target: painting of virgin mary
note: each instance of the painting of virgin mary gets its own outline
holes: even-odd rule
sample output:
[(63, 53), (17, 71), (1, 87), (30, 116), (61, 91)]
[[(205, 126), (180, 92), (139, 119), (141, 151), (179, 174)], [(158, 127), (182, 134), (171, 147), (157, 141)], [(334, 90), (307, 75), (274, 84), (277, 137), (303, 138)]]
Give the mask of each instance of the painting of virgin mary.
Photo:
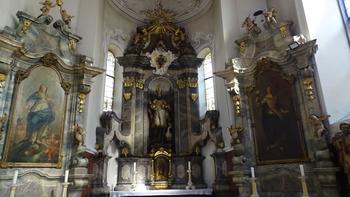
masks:
[(64, 115), (65, 97), (65, 92), (62, 88), (59, 74), (54, 69), (41, 66), (31, 69), (29, 76), (15, 85), (15, 95), (13, 101), (12, 121), (11, 121), (7, 140), (4, 153), (6, 161), (10, 164), (15, 163), (14, 165), (25, 166), (29, 166), (48, 167), (56, 165), (59, 161), (60, 155), (60, 149), (62, 142)]
[(250, 100), (254, 121), (254, 132), (256, 152), (257, 162), (261, 164), (294, 162), (306, 160), (305, 142), (303, 140), (303, 131), (301, 121), (296, 102), (297, 98), (294, 92), (293, 86), (293, 82), (285, 77), (279, 72), (275, 70), (269, 70), (267, 69), (260, 73), (256, 78), (256, 85), (251, 93)]

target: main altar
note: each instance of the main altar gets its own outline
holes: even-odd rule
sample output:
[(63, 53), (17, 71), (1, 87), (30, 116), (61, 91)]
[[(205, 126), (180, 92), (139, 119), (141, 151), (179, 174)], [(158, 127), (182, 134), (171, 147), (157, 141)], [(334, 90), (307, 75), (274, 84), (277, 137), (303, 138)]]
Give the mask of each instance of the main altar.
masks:
[[(140, 185), (149, 190), (157, 190), (162, 189), (162, 195), (165, 189), (197, 189), (206, 188), (203, 178), (203, 174), (201, 148), (210, 128), (202, 129), (199, 116), (198, 85), (198, 68), (203, 60), (199, 58), (188, 40), (185, 30), (172, 22), (171, 11), (164, 9), (160, 3), (155, 10), (149, 10), (144, 13), (151, 19), (148, 25), (138, 27), (122, 57), (118, 57), (118, 62), (124, 69), (122, 112), (121, 123), (119, 129), (115, 129), (115, 142), (119, 149), (120, 155), (117, 159), (118, 167), (117, 184), (114, 190), (121, 191), (133, 191)], [(207, 122), (211, 121), (208, 115)]]

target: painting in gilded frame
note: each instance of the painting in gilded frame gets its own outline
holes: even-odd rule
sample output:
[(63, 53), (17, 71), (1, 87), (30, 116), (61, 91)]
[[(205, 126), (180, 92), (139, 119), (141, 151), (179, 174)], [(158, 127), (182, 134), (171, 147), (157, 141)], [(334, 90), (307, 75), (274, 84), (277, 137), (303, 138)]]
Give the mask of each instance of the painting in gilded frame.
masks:
[(301, 162), (307, 160), (307, 154), (306, 152), (302, 125), (299, 111), (297, 107), (297, 99), (293, 85), (293, 79), (282, 74), (273, 63), (265, 60), (260, 63), (260, 69), (256, 76), (255, 85), (250, 94), (250, 101), (253, 118), (253, 124), (256, 158), (258, 164), (288, 163), (291, 162)]
[(16, 76), (14, 93), (12, 101), (9, 124), (2, 164), (2, 167), (52, 167), (61, 168), (61, 149), (63, 136), (67, 95), (63, 85), (64, 84), (60, 73), (53, 68), (41, 66), (36, 66), (24, 72), (19, 71)]

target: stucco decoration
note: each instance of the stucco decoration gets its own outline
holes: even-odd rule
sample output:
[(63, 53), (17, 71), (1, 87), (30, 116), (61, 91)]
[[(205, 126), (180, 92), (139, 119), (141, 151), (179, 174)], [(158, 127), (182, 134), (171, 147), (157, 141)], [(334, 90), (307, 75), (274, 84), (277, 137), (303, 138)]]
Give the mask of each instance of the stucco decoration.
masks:
[(107, 49), (111, 44), (116, 46), (120, 48), (123, 52), (124, 51), (128, 44), (130, 37), (126, 32), (121, 29), (116, 29), (112, 30), (109, 30), (105, 32), (105, 34), (103, 44), (104, 48)]
[(196, 50), (197, 54), (201, 52), (204, 48), (207, 48), (214, 49), (214, 36), (213, 34), (209, 34), (202, 32), (194, 32), (189, 35), (189, 37), (191, 44), (195, 50)]
[(152, 53), (147, 53), (146, 56), (150, 58), (151, 67), (153, 67), (156, 69), (153, 74), (162, 75), (166, 74), (170, 65), (177, 57), (170, 51), (166, 51), (160, 48), (156, 48)]
[(143, 0), (141, 4), (139, 0), (109, 0), (112, 6), (119, 12), (125, 15), (131, 19), (138, 22), (144, 22), (148, 21), (146, 16), (144, 15), (143, 11), (147, 10), (151, 10), (155, 8), (157, 4), (162, 3), (165, 8), (174, 11), (175, 15), (174, 20), (175, 23), (184, 23), (188, 22), (192, 19), (200, 16), (206, 12), (211, 6), (214, 0), (175, 0), (177, 1), (171, 0)]

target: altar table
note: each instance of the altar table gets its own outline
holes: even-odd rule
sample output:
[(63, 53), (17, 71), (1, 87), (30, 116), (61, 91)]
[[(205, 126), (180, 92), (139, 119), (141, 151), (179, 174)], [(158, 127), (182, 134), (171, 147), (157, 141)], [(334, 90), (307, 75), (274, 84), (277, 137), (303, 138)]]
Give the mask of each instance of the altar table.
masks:
[(195, 189), (191, 190), (177, 189), (168, 189), (166, 190), (154, 190), (134, 191), (111, 191), (110, 193), (110, 197), (114, 197), (133, 196), (190, 196), (211, 196), (213, 191), (212, 189)]

